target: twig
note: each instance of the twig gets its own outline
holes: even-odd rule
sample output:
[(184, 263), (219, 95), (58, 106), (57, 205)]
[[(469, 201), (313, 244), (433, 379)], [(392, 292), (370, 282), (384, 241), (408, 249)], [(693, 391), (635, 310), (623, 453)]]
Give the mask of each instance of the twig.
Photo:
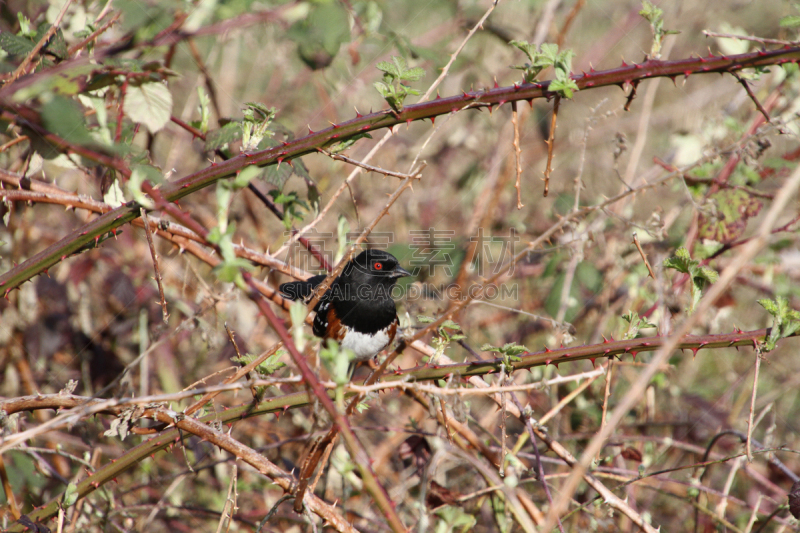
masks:
[(153, 262), (155, 273), (155, 277), (159, 292), (160, 300), (160, 304), (162, 308), (162, 318), (165, 324), (168, 324), (169, 315), (165, 298), (161, 275), (158, 263), (158, 258), (156, 253), (146, 212), (144, 208), (140, 208), (140, 214), (142, 219), (147, 240)]
[(745, 90), (747, 94), (758, 110), (762, 114), (764, 118), (767, 123), (772, 123), (769, 113), (766, 110), (752, 91), (747, 81), (741, 77), (739, 73), (735, 72), (731, 72), (731, 75), (738, 80)]
[(21, 135), (16, 138), (9, 141), (0, 146), (0, 154), (6, 151), (13, 146), (21, 142), (29, 139), (28, 135)]
[(68, 49), (68, 55), (72, 56), (90, 43), (112, 26), (121, 16), (121, 11), (113, 15), (107, 22), (93, 32), (87, 37), (78, 43), (77, 43)]
[(568, 14), (563, 23), (556, 40), (556, 44), (560, 49), (564, 43), (567, 32), (585, 3), (585, 0), (577, 0)]
[(707, 30), (703, 30), (703, 34), (709, 37), (727, 38), (741, 40), (758, 42), (764, 44), (791, 45), (796, 44), (796, 42), (751, 36), (747, 36), (724, 33), (719, 33)]
[(732, 462), (732, 465), (722, 491), (722, 497), (717, 506), (715, 511), (718, 518), (725, 520), (725, 512), (727, 507), (729, 494), (735, 477), (741, 466), (743, 458), (740, 457)]
[(626, 98), (626, 102), (623, 108), (626, 112), (630, 110), (631, 105), (636, 96), (637, 90), (639, 83), (640, 82), (636, 81), (631, 83), (631, 87), (630, 92)]
[(201, 56), (194, 40), (191, 37), (187, 37), (187, 42), (191, 54), (196, 64), (200, 70), (205, 80), (206, 87), (208, 91), (211, 102), (218, 120), (222, 117), (214, 83), (212, 78)]
[[(610, 359), (608, 363), (604, 393), (601, 417), (601, 431), (604, 426), (605, 427), (608, 409), (608, 401), (610, 396), (610, 392), (614, 365), (614, 360)], [(599, 464), (600, 456), (600, 452), (598, 451), (595, 457), (596, 462)]]
[(547, 197), (549, 190), (549, 180), (552, 170), (552, 163), (554, 152), (554, 144), (555, 132), (557, 124), (557, 116), (561, 97), (557, 93), (554, 98), (554, 104), (551, 118), (550, 129), (548, 138), (545, 142), (548, 148), (546, 167), (544, 171), (544, 191), (543, 196)]
[(636, 247), (646, 266), (648, 270), (649, 276), (654, 280), (656, 280), (656, 277), (649, 262), (643, 249), (642, 248), (640, 243), (638, 239), (637, 233), (634, 231), (632, 235), (633, 240), (632, 242)]
[(584, 390), (591, 385), (594, 381), (598, 379), (602, 373), (600, 373), (592, 377), (591, 377), (574, 389), (567, 395), (563, 398), (543, 416), (538, 421), (538, 425), (543, 426)]
[(221, 513), (217, 528), (215, 533), (222, 533), (223, 529), (223, 525), (227, 522), (227, 526), (225, 528), (226, 533), (229, 531), (231, 521), (237, 509), (237, 486), (238, 466), (234, 460), (232, 467), (232, 469), (228, 492), (223, 509)]
[(543, 6), (542, 11), (538, 16), (538, 20), (532, 41), (531, 42), (538, 47), (546, 41), (552, 23), (561, 0), (548, 0), (546, 4)]
[(364, 169), (368, 171), (382, 174), (386, 176), (390, 176), (402, 179), (414, 179), (418, 180), (422, 177), (418, 174), (414, 175), (401, 173), (399, 172), (387, 170), (361, 162), (340, 154), (335, 154), (321, 148), (317, 150), (333, 159), (351, 164)]
[(55, 20), (51, 26), (41, 39), (36, 44), (23, 60), (7, 81), (7, 84), (13, 82), (23, 74), (24, 74), (32, 60), (42, 49), (55, 34), (72, 1), (73, 0), (66, 0)]
[(753, 428), (753, 418), (757, 394), (759, 373), (761, 362), (761, 348), (756, 344), (755, 352), (756, 360), (755, 359), (753, 384), (749, 411), (746, 444), (746, 453), (748, 462), (752, 462), (753, 458), (751, 444)]
[(511, 102), (512, 112), (512, 122), (514, 134), (513, 146), (515, 152), (516, 174), (516, 179), (515, 186), (517, 194), (517, 209), (520, 210), (524, 205), (521, 201), (521, 176), (522, 174), (521, 159), (520, 136), (519, 129), (517, 107), (517, 102)]
[[(525, 411), (515, 394), (510, 395), (518, 410), (522, 413), (522, 418), (526, 427), (534, 452), (536, 460), (536, 475), (541, 483), (547, 499), (550, 505), (552, 505), (552, 496), (546, 478), (542, 461), (534, 431), (532, 426), (531, 417)], [(563, 525), (560, 517), (557, 524), (561, 533), (564, 533)]]
[(488, 18), (500, 1), (501, 0), (493, 0), (490, 6), (479, 20), (468, 33), (466, 37), (462, 41), (457, 48), (451, 55), (447, 64), (442, 68), (442, 72), (426, 91), (420, 99), (420, 103), (428, 100), (447, 75), (451, 67), (467, 43), (478, 30), (483, 28), (483, 24)]

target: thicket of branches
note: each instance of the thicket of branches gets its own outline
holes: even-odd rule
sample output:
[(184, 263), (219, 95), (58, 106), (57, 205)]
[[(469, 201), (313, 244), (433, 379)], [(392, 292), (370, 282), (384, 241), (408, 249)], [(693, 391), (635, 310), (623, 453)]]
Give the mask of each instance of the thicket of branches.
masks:
[[(548, 0), (544, 2), (297, 1), (293, 2), (67, 2), (8, 2), (0, 10), (0, 244), (1, 478), (5, 503), (0, 527), (9, 531), (385, 531), (796, 531), (800, 508), (797, 356), (800, 201), (797, 11), (777, 3), (673, 5)], [(284, 301), (277, 284), (323, 272), (334, 275), (362, 247), (386, 248), (415, 274), (396, 291), (402, 330), (397, 343), (350, 379), (345, 352), (318, 345), (307, 324), (312, 306)]]

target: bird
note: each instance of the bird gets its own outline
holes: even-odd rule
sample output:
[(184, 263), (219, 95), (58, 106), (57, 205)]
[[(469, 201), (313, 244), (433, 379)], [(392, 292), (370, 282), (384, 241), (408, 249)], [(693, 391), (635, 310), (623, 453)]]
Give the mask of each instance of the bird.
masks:
[[(342, 272), (334, 281), (315, 307), (316, 314), (313, 323), (312, 330), (315, 336), (337, 341), (342, 348), (350, 349), (354, 355), (352, 364), (372, 359), (393, 341), (399, 324), (395, 303), (390, 294), (398, 279), (413, 275), (401, 267), (397, 259), (390, 253), (376, 249), (367, 249), (346, 264)], [(304, 281), (296, 281), (282, 284), (279, 288), (281, 295), (288, 299), (310, 301), (314, 291), (327, 276), (318, 274)]]

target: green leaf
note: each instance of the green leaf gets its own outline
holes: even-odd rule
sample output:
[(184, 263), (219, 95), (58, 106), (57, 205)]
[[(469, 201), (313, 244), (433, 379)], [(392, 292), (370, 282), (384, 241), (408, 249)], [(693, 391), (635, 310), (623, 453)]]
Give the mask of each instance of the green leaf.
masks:
[(159, 131), (169, 122), (172, 109), (172, 96), (167, 86), (160, 82), (146, 83), (138, 86), (134, 85), (129, 85), (126, 92), (123, 108), (124, 112), (132, 121), (143, 124), (152, 134)]
[(303, 351), (305, 347), (306, 341), (304, 334), (304, 320), (308, 312), (305, 303), (301, 299), (292, 303), (290, 307), (291, 328), (291, 332), (295, 346), (301, 351)]
[(800, 313), (789, 306), (788, 298), (779, 295), (775, 300), (764, 299), (758, 300), (758, 303), (764, 307), (773, 318), (773, 323), (768, 336), (765, 340), (763, 346), (763, 351), (768, 352), (773, 351), (779, 340), (794, 335), (800, 328)]
[(33, 50), (35, 43), (30, 39), (16, 35), (8, 31), (0, 32), (0, 47), (7, 53), (12, 56), (25, 56)]
[(246, 167), (239, 172), (234, 179), (231, 184), (234, 189), (241, 189), (248, 186), (249, 183), (257, 176), (261, 173), (261, 169), (256, 166), (252, 165), (247, 167)]
[(41, 115), (45, 128), (62, 138), (72, 143), (83, 145), (95, 143), (86, 126), (84, 117), (80, 107), (73, 99), (58, 95), (54, 95), (42, 106)]
[(626, 341), (637, 337), (640, 329), (649, 328), (656, 328), (657, 326), (646, 319), (642, 318), (634, 311), (630, 311), (621, 317), (624, 320), (629, 324), (628, 328), (623, 336)]
[(745, 231), (748, 220), (758, 215), (763, 205), (761, 201), (742, 190), (736, 189), (725, 189), (712, 194), (709, 198), (711, 209), (705, 209), (700, 212), (698, 223), (698, 235), (703, 238), (717, 241), (723, 243), (730, 243), (741, 238)]
[(670, 268), (689, 275), (691, 280), (692, 303), (689, 312), (693, 312), (696, 305), (699, 301), (706, 286), (717, 281), (719, 276), (717, 272), (709, 267), (699, 265), (699, 261), (691, 259), (689, 252), (685, 248), (681, 248), (676, 251), (676, 256), (665, 259), (663, 264), (665, 268)]
[[(255, 367), (255, 371), (262, 377), (268, 377), (281, 368), (285, 367), (286, 363), (280, 360), (284, 353), (281, 349), (274, 354), (268, 357), (261, 363)], [(235, 356), (231, 358), (231, 361), (245, 366), (254, 361), (258, 356), (248, 353), (241, 356)]]
[(298, 53), (302, 61), (310, 68), (315, 70), (324, 68), (330, 65), (342, 45), (350, 40), (350, 15), (339, 2), (311, 3), (310, 12), (306, 18), (294, 24), (288, 31), (288, 37), (298, 44)]
[(548, 90), (558, 93), (561, 96), (568, 99), (573, 98), (574, 92), (578, 90), (577, 84), (571, 79), (564, 81), (556, 79), (549, 84)]
[(219, 148), (222, 148), (241, 139), (242, 135), (242, 123), (237, 121), (232, 121), (225, 124), (220, 128), (212, 131), (207, 134), (204, 149), (207, 151), (213, 151)]
[(129, 196), (141, 206), (152, 210), (155, 206), (151, 199), (142, 192), (141, 187), (142, 183), (147, 180), (155, 184), (163, 183), (164, 179), (162, 173), (152, 165), (140, 164), (132, 167), (131, 177), (126, 184), (126, 188)]
[(245, 283), (240, 271), (251, 271), (256, 268), (250, 261), (237, 257), (235, 251), (233, 243), (233, 236), (235, 232), (235, 223), (230, 223), (227, 228), (222, 228), (218, 226), (212, 229), (206, 237), (209, 242), (218, 246), (222, 257), (222, 262), (216, 266), (211, 270), (222, 282), (231, 282), (241, 286)]
[(787, 28), (792, 28), (800, 26), (800, 16), (796, 15), (790, 15), (781, 18), (779, 23), (780, 27)]
[(402, 57), (394, 56), (391, 63), (384, 61), (377, 64), (376, 68), (384, 73), (382, 81), (373, 82), (376, 89), (387, 102), (394, 111), (401, 112), (405, 98), (409, 95), (418, 95), (419, 92), (406, 86), (404, 82), (418, 81), (425, 75), (424, 70), (420, 68), (407, 68), (406, 62)]
[(432, 317), (430, 317), (422, 315), (417, 315), (417, 321), (422, 324), (425, 324), (432, 323), (436, 320)]
[(368, 133), (359, 133), (343, 141), (332, 141), (327, 147), (329, 152), (333, 154), (337, 154), (342, 152), (348, 149), (354, 145), (357, 141), (363, 138), (367, 138), (372, 139), (372, 136)]
[(76, 483), (69, 483), (62, 498), (61, 506), (65, 508), (70, 507), (76, 503), (79, 497), (79, 492)]
[[(51, 54), (55, 56), (59, 59), (65, 59), (68, 54), (67, 46), (62, 34), (61, 29), (57, 29), (55, 33), (44, 46), (43, 51)], [(42, 24), (38, 27), (36, 35), (33, 40), (37, 44), (45, 35), (49, 30), (51, 26), (50, 24)]]
[(122, 205), (125, 201), (124, 195), (122, 189), (119, 184), (119, 180), (115, 179), (109, 189), (103, 197), (103, 201), (107, 204), (113, 207), (118, 207)]

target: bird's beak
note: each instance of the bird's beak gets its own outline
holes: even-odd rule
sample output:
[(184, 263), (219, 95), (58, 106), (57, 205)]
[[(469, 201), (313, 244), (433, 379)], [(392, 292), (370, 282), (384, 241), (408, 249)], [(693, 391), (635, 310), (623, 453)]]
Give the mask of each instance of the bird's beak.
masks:
[(401, 267), (399, 266), (398, 266), (392, 271), (391, 276), (393, 278), (398, 278), (405, 277), (413, 275), (412, 274)]

